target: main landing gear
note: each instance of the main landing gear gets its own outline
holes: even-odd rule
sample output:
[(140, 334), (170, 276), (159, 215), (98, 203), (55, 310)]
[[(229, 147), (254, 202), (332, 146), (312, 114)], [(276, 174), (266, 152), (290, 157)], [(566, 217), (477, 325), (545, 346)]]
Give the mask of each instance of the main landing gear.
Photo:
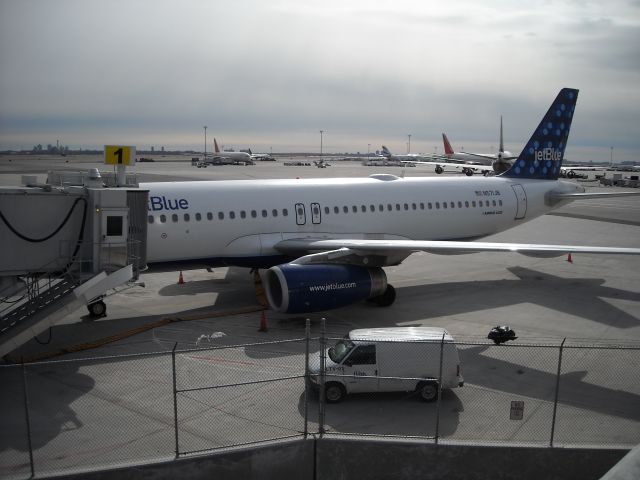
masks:
[(396, 298), (396, 293), (395, 289), (392, 285), (388, 284), (386, 289), (384, 293), (369, 300), (373, 302), (378, 306), (383, 307), (387, 307), (393, 304)]

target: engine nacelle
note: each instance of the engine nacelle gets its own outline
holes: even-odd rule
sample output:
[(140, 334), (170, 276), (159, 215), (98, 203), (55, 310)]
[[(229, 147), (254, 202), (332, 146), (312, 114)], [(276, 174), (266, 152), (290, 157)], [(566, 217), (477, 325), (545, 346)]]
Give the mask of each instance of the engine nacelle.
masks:
[(333, 309), (349, 305), (362, 300), (378, 296), (384, 293), (387, 287), (386, 273), (380, 268), (371, 268), (349, 265), (336, 265), (332, 264), (318, 265), (302, 265), (289, 263), (276, 266), (267, 270), (262, 278), (267, 299), (272, 309), (285, 313), (302, 313)]

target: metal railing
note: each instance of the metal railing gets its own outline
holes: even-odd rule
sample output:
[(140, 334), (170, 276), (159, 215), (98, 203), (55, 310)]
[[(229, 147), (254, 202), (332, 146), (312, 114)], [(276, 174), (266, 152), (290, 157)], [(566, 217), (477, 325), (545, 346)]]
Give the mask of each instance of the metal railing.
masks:
[[(414, 439), (429, 443), (512, 444), (546, 447), (583, 446), (630, 447), (640, 442), (640, 346), (632, 344), (591, 345), (579, 342), (495, 345), (479, 340), (456, 342), (465, 381), (463, 388), (442, 389), (435, 402), (423, 402), (416, 391), (349, 393), (341, 403), (326, 403), (322, 381), (318, 393), (310, 387), (310, 371), (318, 366), (325, 381), (336, 374), (325, 369), (324, 348), (340, 339), (310, 336), (308, 327), (305, 337), (287, 340), (168, 351), (150, 354), (91, 358), (0, 366), (0, 381), (3, 386), (0, 413), (0, 478), (20, 478), (168, 459), (258, 443), (306, 436), (349, 435)], [(420, 381), (419, 377), (387, 375), (381, 373), (363, 378), (384, 388), (385, 382)], [(442, 354), (436, 356), (435, 372), (440, 381), (444, 376)]]

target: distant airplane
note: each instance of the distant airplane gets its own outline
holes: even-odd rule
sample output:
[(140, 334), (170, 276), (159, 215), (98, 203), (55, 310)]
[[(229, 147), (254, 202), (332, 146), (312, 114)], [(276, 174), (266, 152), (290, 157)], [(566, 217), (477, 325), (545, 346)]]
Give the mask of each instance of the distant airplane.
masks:
[(555, 256), (571, 253), (622, 254), (640, 255), (640, 249), (598, 246), (501, 243), (472, 241), (522, 224), (577, 199), (626, 196), (622, 193), (585, 193), (583, 186), (558, 179), (579, 90), (565, 88), (560, 91), (517, 159), (506, 173), (489, 178), (402, 178), (389, 174), (379, 174), (364, 178), (333, 178), (142, 183), (140, 187), (149, 191), (147, 260), (149, 264), (197, 262), (211, 266), (230, 265), (267, 269), (261, 275), (269, 305), (278, 312), (297, 313), (329, 310), (369, 299), (381, 306), (392, 305), (396, 296), (395, 289), (388, 282), (383, 267), (399, 265), (413, 253), (421, 251), (440, 254), (483, 252), (520, 253), (531, 256)]
[[(503, 127), (503, 121), (501, 115), (500, 123), (499, 150), (497, 154), (493, 154), (461, 152), (454, 151), (445, 133), (442, 133), (445, 154), (440, 157), (443, 161), (434, 160), (430, 162), (422, 162), (425, 163), (435, 165), (435, 172), (439, 174), (443, 173), (446, 167), (452, 167), (461, 171), (470, 177), (476, 171), (481, 171), (486, 175), (490, 173), (494, 173), (498, 174), (507, 171), (511, 165), (511, 161), (517, 158), (511, 152), (504, 150)], [(473, 166), (460, 165), (460, 161)]]
[(319, 168), (327, 168), (325, 167), (330, 166), (332, 165), (322, 159), (313, 162), (315, 166), (316, 166)]
[(381, 154), (379, 155), (383, 157), (389, 162), (393, 162), (399, 164), (402, 162), (421, 161), (419, 160), (426, 158), (422, 155), (418, 154), (392, 154), (390, 150), (386, 146), (382, 145)]
[(252, 153), (251, 149), (248, 149), (248, 152), (253, 160), (264, 161), (275, 161), (275, 159), (271, 154), (263, 153)]
[(203, 163), (212, 164), (239, 163), (243, 162), (247, 164), (252, 163), (251, 154), (244, 152), (221, 152), (218, 146), (216, 139), (214, 137), (214, 151), (211, 155), (207, 155)]

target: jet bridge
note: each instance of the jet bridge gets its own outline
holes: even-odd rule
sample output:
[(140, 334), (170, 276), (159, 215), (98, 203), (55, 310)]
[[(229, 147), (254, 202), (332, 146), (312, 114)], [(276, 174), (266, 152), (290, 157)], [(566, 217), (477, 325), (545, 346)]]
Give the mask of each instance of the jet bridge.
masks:
[(86, 172), (49, 173), (47, 184), (37, 184), (37, 177), (23, 176), (23, 187), (0, 187), (0, 352), (0, 357), (17, 348), (62, 319), (65, 315), (86, 304), (92, 316), (104, 315), (106, 308), (102, 298), (116, 287), (138, 278), (139, 272), (146, 268), (146, 248), (148, 191), (139, 189), (135, 183), (113, 188), (105, 186), (112, 182), (101, 176), (96, 168)]

